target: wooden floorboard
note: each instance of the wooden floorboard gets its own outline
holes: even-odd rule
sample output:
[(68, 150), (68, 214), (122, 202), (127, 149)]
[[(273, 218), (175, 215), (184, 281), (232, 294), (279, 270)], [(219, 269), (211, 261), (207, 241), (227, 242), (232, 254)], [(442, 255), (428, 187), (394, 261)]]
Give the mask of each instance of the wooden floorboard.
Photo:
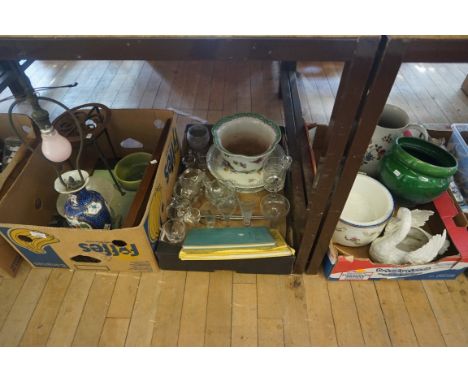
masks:
[[(322, 275), (287, 276), (239, 274), (228, 271), (202, 272), (111, 273), (34, 269), (23, 263), (16, 278), (0, 280), (0, 344), (19, 346), (341, 346), (468, 346), (468, 280), (463, 274), (455, 280), (437, 281), (330, 282)], [(115, 108), (173, 108), (214, 123), (226, 114), (249, 111), (261, 113), (279, 123), (284, 123), (281, 101), (278, 97), (279, 64), (256, 61), (237, 62), (69, 61), (36, 61), (27, 71), (34, 86), (60, 85), (77, 81), (78, 87), (43, 91), (43, 95), (56, 97), (70, 107), (89, 102), (100, 102)], [(403, 64), (388, 101), (405, 109), (413, 122), (451, 123), (468, 121), (468, 97), (459, 89), (468, 72), (468, 64)], [(328, 123), (344, 64), (332, 62), (299, 64), (299, 90), (305, 122)], [(190, 116), (178, 116), (178, 129), (191, 121)], [(0, 112), (5, 113), (9, 105), (2, 102)], [(50, 107), (53, 116), (61, 112), (59, 108)], [(0, 97), (10, 94), (7, 89)]]
[(363, 346), (365, 343), (353, 293), (351, 283), (346, 281), (341, 282), (329, 283), (328, 286), (330, 298), (338, 345), (341, 346)]
[(73, 272), (68, 270), (54, 269), (51, 274), (40, 299), (26, 329), (21, 341), (21, 346), (45, 346), (46, 344), (60, 308), (72, 278)]
[(210, 273), (207, 306), (206, 319), (205, 338), (204, 342), (205, 346), (230, 346), (231, 342), (232, 299), (233, 283), (233, 273), (230, 271), (219, 271)]
[(418, 343), (410, 317), (399, 287), (398, 282), (387, 280), (383, 280), (375, 283), (378, 296), (386, 323), (391, 342), (393, 346), (417, 346)]

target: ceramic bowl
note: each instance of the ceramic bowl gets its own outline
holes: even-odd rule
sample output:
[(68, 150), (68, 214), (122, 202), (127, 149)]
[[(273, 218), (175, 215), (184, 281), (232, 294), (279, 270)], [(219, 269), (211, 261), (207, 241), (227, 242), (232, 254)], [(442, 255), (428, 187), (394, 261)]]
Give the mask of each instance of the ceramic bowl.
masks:
[(215, 146), (219, 149), (223, 157), (231, 166), (235, 170), (241, 172), (247, 172), (256, 171), (262, 168), (265, 160), (275, 149), (281, 139), (281, 132), (278, 126), (273, 122), (260, 115), (253, 113), (240, 113), (225, 117), (220, 120), (213, 126), (212, 133)]
[(369, 244), (379, 236), (393, 213), (394, 207), (394, 202), (392, 196), (386, 187), (376, 180), (368, 176), (362, 174), (358, 174), (349, 195), (335, 230), (332, 241), (339, 244), (352, 247), (357, 247)]
[(386, 154), (382, 160), (382, 166), (380, 172), (380, 179), (383, 183), (400, 203), (409, 206), (431, 202), (440, 195), (449, 187), (452, 177), (457, 172), (457, 160), (446, 150), (436, 145), (418, 138), (408, 137), (400, 137), (396, 139), (390, 151)]
[(132, 191), (136, 191), (140, 184), (146, 168), (153, 155), (145, 152), (137, 152), (128, 155), (118, 161), (114, 169), (114, 173), (118, 182), (125, 190)]

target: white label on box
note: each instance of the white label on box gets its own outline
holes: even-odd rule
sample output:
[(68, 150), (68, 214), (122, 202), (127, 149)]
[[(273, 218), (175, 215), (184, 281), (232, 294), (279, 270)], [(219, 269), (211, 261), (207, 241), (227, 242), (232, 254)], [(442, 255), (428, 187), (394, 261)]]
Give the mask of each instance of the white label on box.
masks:
[(47, 238), (47, 235), (43, 233), (35, 231), (30, 231), (31, 236), (41, 238)]
[(374, 275), (373, 274), (372, 272), (343, 272), (340, 277), (339, 279), (342, 280), (367, 280)]

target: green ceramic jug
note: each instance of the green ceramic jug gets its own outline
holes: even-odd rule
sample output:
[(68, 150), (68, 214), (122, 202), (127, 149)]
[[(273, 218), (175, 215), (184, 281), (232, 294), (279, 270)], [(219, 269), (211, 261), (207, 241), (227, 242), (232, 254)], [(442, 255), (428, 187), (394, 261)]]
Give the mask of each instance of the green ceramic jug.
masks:
[(431, 143), (418, 138), (408, 137), (400, 137), (396, 139), (390, 151), (383, 157), (380, 173), (380, 178), (382, 182), (391, 192), (398, 199), (415, 204), (421, 204), (431, 202), (448, 188), (452, 176), (456, 173), (458, 165), (456, 159), (447, 151), (442, 148)]

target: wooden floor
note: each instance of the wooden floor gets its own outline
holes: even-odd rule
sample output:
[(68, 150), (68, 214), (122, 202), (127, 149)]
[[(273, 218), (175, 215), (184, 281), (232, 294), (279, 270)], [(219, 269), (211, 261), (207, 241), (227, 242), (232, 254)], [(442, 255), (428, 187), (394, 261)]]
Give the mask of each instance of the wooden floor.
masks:
[[(429, 281), (327, 282), (323, 276), (284, 276), (236, 274), (231, 272), (198, 273), (162, 271), (150, 274), (31, 269), (24, 262), (15, 279), (0, 279), (0, 345), (7, 346), (307, 346), (464, 346), (468, 345), (468, 279), (463, 275), (453, 281)], [(90, 101), (100, 102), (114, 108), (174, 108), (213, 122), (223, 115), (239, 111), (255, 111), (282, 123), (281, 104), (276, 95), (278, 84), (278, 64), (256, 62), (231, 63), (115, 61), (54, 62), (34, 62), (28, 70), (33, 86), (59, 85), (78, 81), (80, 86), (72, 89), (59, 89), (41, 93), (57, 98), (70, 107)], [(459, 89), (468, 71), (468, 65), (403, 65), (389, 101), (405, 108), (414, 122), (448, 123), (468, 121), (468, 99)], [(328, 121), (338, 86), (342, 65), (334, 63), (300, 65), (300, 91), (306, 120), (323, 123)], [(183, 117), (179, 122), (181, 127), (190, 120)], [(3, 102), (0, 112), (5, 112), (9, 105)], [(5, 90), (0, 99), (10, 94)], [(60, 110), (51, 109), (53, 116)]]

